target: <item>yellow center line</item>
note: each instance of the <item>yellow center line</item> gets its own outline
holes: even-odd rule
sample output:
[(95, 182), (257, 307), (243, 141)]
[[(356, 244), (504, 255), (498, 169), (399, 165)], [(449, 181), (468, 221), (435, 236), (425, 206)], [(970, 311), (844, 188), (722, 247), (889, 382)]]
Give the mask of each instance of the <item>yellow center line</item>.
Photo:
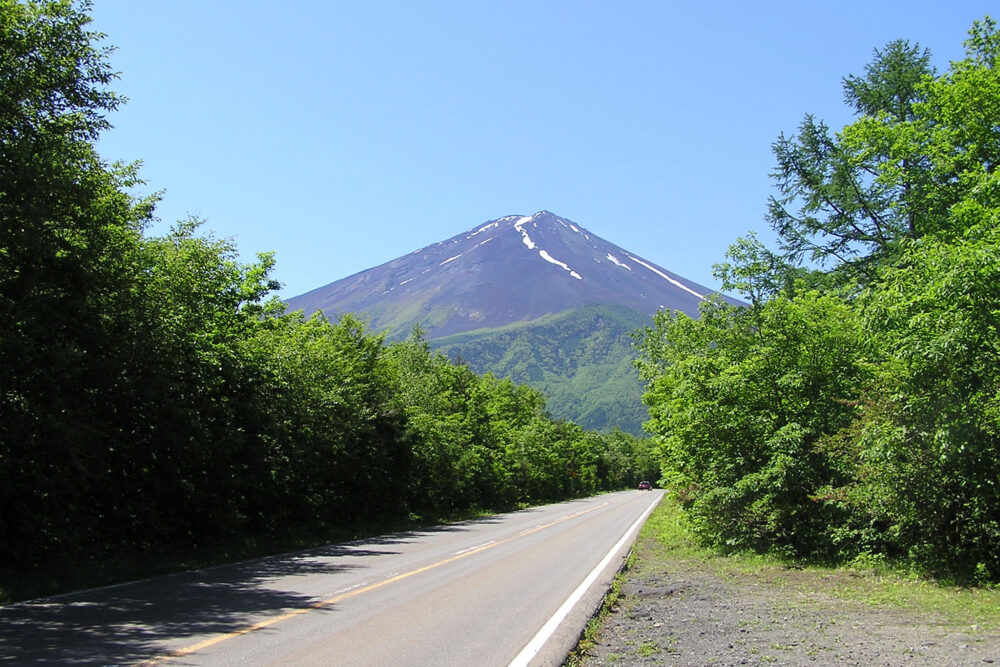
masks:
[(511, 537), (483, 545), (442, 560), (380, 581), (366, 586), (358, 587), (326, 599), (318, 601), (231, 632), (217, 635), (196, 643), (153, 658), (140, 664), (145, 665), (155, 665), (191, 654), (214, 645), (276, 624), (288, 619), (330, 606), (356, 596), (366, 593), (496, 547), (597, 510), (609, 505), (612, 501), (606, 501), (598, 505), (560, 518), (545, 524), (542, 524)]

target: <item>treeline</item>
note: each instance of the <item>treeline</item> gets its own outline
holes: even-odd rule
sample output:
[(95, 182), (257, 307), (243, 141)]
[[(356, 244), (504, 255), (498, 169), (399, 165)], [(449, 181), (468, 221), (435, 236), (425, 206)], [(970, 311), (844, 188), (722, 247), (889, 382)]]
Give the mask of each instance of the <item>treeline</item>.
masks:
[(699, 319), (662, 312), (643, 338), (640, 365), (667, 482), (680, 499), (692, 526), (706, 543), (728, 550), (754, 550), (829, 562), (892, 563), (961, 582), (1000, 582), (1000, 173), (1000, 32), (989, 17), (972, 25), (964, 57), (941, 74), (932, 69), (928, 51), (899, 40), (878, 51), (863, 75), (844, 79), (844, 94), (857, 119), (837, 133), (808, 115), (795, 135), (775, 142), (777, 194), (771, 199), (768, 219), (777, 234), (778, 248), (768, 250), (754, 236), (737, 242), (717, 270), (727, 289), (744, 293), (750, 306), (738, 309), (716, 301), (705, 306)]
[(571, 419), (586, 429), (606, 431), (614, 427), (636, 435), (643, 434), (642, 425), (649, 415), (641, 400), (642, 386), (633, 364), (635, 353), (631, 334), (652, 320), (648, 315), (619, 305), (603, 304), (586, 306), (541, 318), (533, 322), (515, 327), (507, 326), (493, 331), (458, 334), (431, 341), (432, 348), (464, 361), (475, 370), (484, 372), (488, 369), (497, 375), (538, 388), (546, 395), (548, 408), (555, 415)]
[(622, 433), (598, 435), (548, 417), (541, 393), (487, 375), (482, 377), (431, 352), (419, 336), (391, 345), (350, 316), (336, 322), (284, 313), (284, 305), (274, 298), (273, 257), (261, 254), (255, 263), (241, 263), (232, 243), (200, 234), (198, 221), (179, 222), (166, 237), (146, 236), (157, 200), (131, 194), (140, 183), (135, 165), (107, 164), (93, 145), (120, 99), (107, 88), (114, 78), (101, 37), (87, 30), (89, 5), (56, 0), (0, 3), (0, 319), (0, 567), (30, 569), (53, 559), (101, 557), (124, 550), (139, 554), (166, 545), (174, 549), (296, 534), (319, 534), (332, 527), (418, 515), (432, 518), (480, 508), (503, 508), (621, 488), (655, 472), (656, 464), (643, 441)]

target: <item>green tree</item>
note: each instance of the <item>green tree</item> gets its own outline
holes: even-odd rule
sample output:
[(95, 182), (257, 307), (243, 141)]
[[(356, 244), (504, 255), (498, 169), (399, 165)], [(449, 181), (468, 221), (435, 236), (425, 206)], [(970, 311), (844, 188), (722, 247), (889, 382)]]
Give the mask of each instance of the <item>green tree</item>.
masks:
[(18, 3), (5, 0), (0, 3), (0, 193), (0, 542), (0, 558), (37, 558), (45, 549), (67, 540), (87, 541), (91, 524), (79, 518), (93, 515), (84, 493), (106, 443), (107, 421), (113, 430), (121, 424), (104, 399), (115, 389), (122, 373), (118, 334), (127, 327), (141, 231), (151, 214), (152, 201), (137, 201), (126, 193), (138, 182), (134, 167), (104, 164), (90, 144), (107, 125), (105, 117), (121, 100), (106, 88), (115, 77), (107, 62), (109, 49), (96, 46), (102, 36), (87, 30), (86, 3), (79, 9), (67, 1)]
[(966, 44), (967, 58), (952, 64), (946, 73), (922, 84), (916, 119), (889, 132), (865, 122), (857, 128), (857, 138), (874, 137), (893, 146), (897, 157), (921, 154), (926, 162), (925, 177), (913, 182), (898, 171), (885, 173), (897, 184), (907, 184), (916, 218), (924, 222), (927, 234), (900, 244), (898, 255), (880, 266), (877, 277), (858, 303), (869, 337), (880, 351), (878, 380), (871, 389), (855, 431), (863, 447), (859, 507), (886, 527), (895, 547), (921, 568), (970, 580), (995, 581), (1000, 579), (1000, 564), (992, 547), (998, 536), (997, 453), (997, 318), (1000, 296), (997, 291), (997, 223), (1000, 218), (1000, 188), (996, 168), (1000, 160), (1000, 128), (996, 121), (1000, 102), (1000, 34), (990, 18), (975, 23)]
[[(873, 274), (872, 264), (891, 252), (899, 238), (917, 237), (925, 231), (920, 227), (910, 195), (910, 181), (921, 179), (927, 162), (916, 155), (896, 156), (891, 145), (873, 141), (871, 135), (860, 141), (851, 133), (832, 135), (827, 125), (807, 114), (794, 137), (781, 136), (772, 146), (778, 163), (773, 175), (779, 193), (771, 198), (767, 219), (778, 234), (780, 247), (793, 264), (803, 259), (840, 268), (856, 280), (869, 281)], [(917, 107), (924, 95), (923, 83), (932, 75), (929, 52), (904, 41), (894, 41), (876, 54), (864, 77), (850, 76), (844, 80), (845, 99), (871, 126), (885, 132), (916, 121)]]
[(344, 525), (361, 520), (398, 516), (406, 510), (413, 458), (406, 435), (405, 417), (398, 408), (396, 379), (382, 336), (368, 331), (365, 324), (349, 315), (333, 323), (318, 315), (304, 321), (292, 316), (263, 329), (249, 347), (260, 348), (264, 366), (261, 391), (263, 421), (262, 438), (266, 445), (267, 467), (274, 480), (268, 487), (268, 497), (256, 511), (285, 525), (307, 527)]
[(1000, 209), (980, 226), (971, 228), (957, 244), (928, 239), (906, 245), (900, 265), (882, 270), (878, 288), (864, 294), (863, 309), (869, 334), (880, 341), (888, 359), (881, 368), (883, 392), (873, 395), (874, 405), (865, 413), (861, 435), (868, 460), (877, 460), (883, 469), (870, 474), (874, 494), (890, 511), (884, 517), (914, 561), (928, 569), (991, 582), (1000, 578), (1000, 561), (994, 548), (1000, 538), (1000, 290), (1000, 235), (997, 231)]
[[(141, 269), (129, 289), (135, 296), (125, 327), (117, 337), (122, 368), (116, 387), (103, 399), (115, 407), (121, 431), (114, 446), (115, 461), (109, 466), (118, 476), (107, 488), (107, 505), (128, 508), (129, 524), (116, 526), (117, 532), (150, 540), (201, 541), (237, 534), (244, 528), (243, 501), (254, 491), (251, 480), (244, 481), (257, 444), (247, 433), (255, 391), (258, 359), (247, 353), (245, 342), (284, 308), (270, 293), (278, 286), (270, 276), (274, 258), (263, 253), (257, 264), (243, 265), (232, 242), (197, 235), (201, 222), (190, 220), (179, 223), (164, 237), (143, 239), (135, 265)], [(107, 509), (105, 515), (112, 518), (118, 512)]]
[(778, 549), (796, 555), (829, 555), (831, 546), (825, 532), (831, 517), (812, 500), (823, 487), (842, 484), (841, 465), (818, 448), (819, 439), (844, 427), (855, 414), (851, 405), (864, 372), (854, 352), (860, 346), (860, 329), (850, 309), (841, 300), (809, 291), (793, 299), (779, 295), (760, 305), (743, 309), (716, 302), (704, 306), (699, 320), (680, 314), (659, 313), (640, 344), (640, 371), (648, 386), (644, 399), (650, 407), (651, 420), (647, 425), (661, 447), (665, 483), (679, 496), (704, 541), (725, 548)]
[[(997, 490), (998, 375), (997, 364), (997, 224), (1000, 220), (1000, 124), (1000, 32), (989, 17), (973, 25), (963, 58), (939, 76), (930, 69), (928, 53), (899, 40), (878, 52), (863, 76), (844, 79), (845, 98), (860, 117), (837, 134), (808, 116), (795, 137), (776, 142), (778, 195), (772, 199), (768, 218), (779, 235), (781, 254), (769, 251), (753, 237), (739, 241), (718, 271), (726, 286), (747, 294), (752, 304), (744, 310), (708, 305), (699, 321), (661, 314), (643, 339), (640, 366), (647, 383), (652, 429), (662, 450), (665, 474), (703, 538), (716, 545), (848, 558), (865, 553), (902, 558), (924, 570), (984, 582), (1000, 579), (995, 543), (1000, 535)], [(801, 266), (805, 261), (833, 264), (822, 271)]]

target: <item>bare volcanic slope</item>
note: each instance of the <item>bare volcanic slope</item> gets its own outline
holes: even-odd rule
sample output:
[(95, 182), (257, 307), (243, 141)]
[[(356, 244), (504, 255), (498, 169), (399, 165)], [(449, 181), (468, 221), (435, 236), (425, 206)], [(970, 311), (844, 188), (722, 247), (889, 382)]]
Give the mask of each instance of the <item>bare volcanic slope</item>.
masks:
[(390, 338), (404, 337), (418, 322), (431, 338), (534, 320), (546, 315), (595, 304), (618, 304), (649, 315), (666, 308), (696, 315), (699, 303), (712, 292), (593, 234), (577, 224), (544, 210), (531, 216), (509, 216), (493, 220), (454, 237), (288, 300), (290, 310), (302, 309), (308, 316), (319, 309), (332, 320), (347, 312), (367, 318), (374, 330), (386, 330)]

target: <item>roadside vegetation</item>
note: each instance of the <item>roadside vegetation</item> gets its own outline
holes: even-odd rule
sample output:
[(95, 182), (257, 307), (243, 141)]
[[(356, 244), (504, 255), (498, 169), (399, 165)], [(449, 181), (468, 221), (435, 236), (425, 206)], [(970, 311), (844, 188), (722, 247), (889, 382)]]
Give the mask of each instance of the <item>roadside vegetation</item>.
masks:
[(90, 4), (60, 0), (0, 1), (0, 324), (0, 600), (295, 546), (382, 529), (580, 496), (627, 486), (655, 474), (658, 466), (645, 441), (621, 432), (600, 435), (549, 417), (542, 393), (471, 370), (429, 350), (419, 333), (391, 345), (352, 316), (335, 321), (289, 313), (276, 297), (271, 254), (243, 264), (233, 243), (202, 232), (200, 220), (179, 221), (166, 236), (147, 235), (158, 199), (134, 194), (143, 185), (137, 164), (109, 163), (95, 151), (95, 140), (110, 126), (107, 117), (123, 100), (109, 89), (115, 78), (102, 36), (88, 30)]
[(989, 17), (972, 24), (964, 58), (937, 73), (927, 50), (900, 40), (877, 51), (863, 74), (843, 79), (844, 97), (857, 119), (837, 132), (807, 114), (795, 135), (774, 142), (776, 194), (771, 198), (768, 219), (778, 238), (777, 248), (769, 249), (753, 236), (737, 241), (716, 271), (726, 290), (742, 293), (750, 305), (737, 308), (716, 300), (705, 304), (697, 320), (678, 313), (660, 313), (641, 337), (639, 364), (664, 476), (697, 543), (727, 553), (768, 553), (793, 562), (835, 564), (930, 575), (939, 581), (990, 587), (1000, 581), (1000, 289), (1000, 32)]

